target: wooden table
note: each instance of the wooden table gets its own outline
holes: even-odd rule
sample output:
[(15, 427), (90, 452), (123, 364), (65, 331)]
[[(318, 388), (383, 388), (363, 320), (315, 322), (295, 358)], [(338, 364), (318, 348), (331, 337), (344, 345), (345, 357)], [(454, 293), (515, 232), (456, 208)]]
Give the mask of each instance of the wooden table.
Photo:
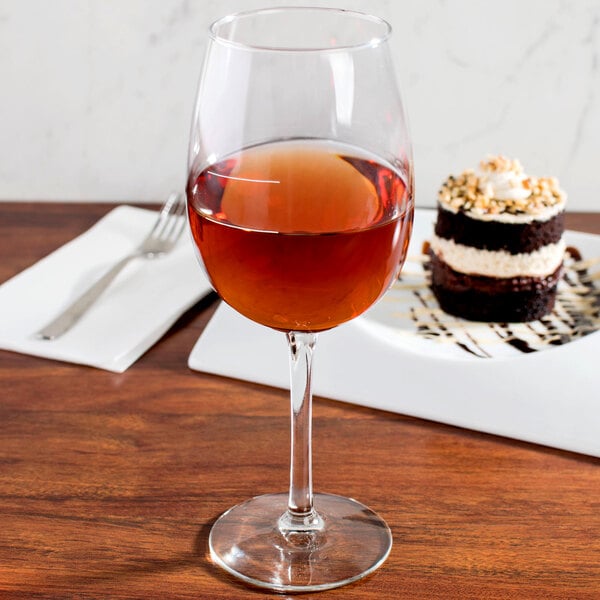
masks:
[[(240, 584), (209, 563), (206, 538), (211, 524), (222, 511), (252, 495), (285, 489), (288, 476), (288, 403), (285, 391), (193, 372), (186, 367), (187, 355), (217, 306), (214, 298), (191, 309), (157, 345), (122, 375), (0, 351), (0, 599), (251, 598), (270, 596)], [(364, 599), (600, 598), (600, 460), (331, 401), (316, 399), (314, 410), (314, 489), (351, 495), (377, 510), (390, 523), (395, 541), (391, 556), (380, 570), (362, 582), (319, 595), (323, 598)], [(84, 230), (112, 208), (106, 204), (0, 203), (0, 281), (4, 281)], [(600, 233), (600, 213), (569, 216), (568, 227)]]

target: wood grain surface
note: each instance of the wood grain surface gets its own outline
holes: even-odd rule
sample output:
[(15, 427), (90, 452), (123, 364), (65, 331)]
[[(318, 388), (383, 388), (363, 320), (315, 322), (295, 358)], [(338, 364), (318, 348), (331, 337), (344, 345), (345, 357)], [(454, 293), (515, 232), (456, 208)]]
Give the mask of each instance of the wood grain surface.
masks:
[[(0, 351), (0, 599), (260, 598), (273, 596), (241, 585), (212, 565), (206, 553), (209, 527), (220, 513), (249, 496), (286, 489), (288, 474), (288, 400), (284, 391), (190, 371), (186, 365), (188, 354), (217, 306), (215, 296), (186, 313), (166, 336), (125, 373), (119, 374)], [(600, 460), (322, 399), (314, 400), (314, 478), (316, 490), (349, 495), (369, 505), (387, 520), (394, 534), (394, 546), (387, 562), (374, 575), (353, 585), (319, 594), (322, 598), (365, 599), (534, 599), (600, 599)], [(83, 231), (112, 208), (112, 204), (0, 203), (0, 283)], [(600, 234), (600, 215), (569, 215), (568, 227)]]

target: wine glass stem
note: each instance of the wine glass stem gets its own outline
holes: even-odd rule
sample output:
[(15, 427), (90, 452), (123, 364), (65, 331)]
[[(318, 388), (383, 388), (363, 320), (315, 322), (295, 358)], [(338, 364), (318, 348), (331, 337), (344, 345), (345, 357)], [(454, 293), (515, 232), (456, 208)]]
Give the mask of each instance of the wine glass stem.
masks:
[(302, 532), (318, 530), (322, 528), (322, 520), (313, 508), (311, 434), (312, 436), (312, 392), (311, 387), (312, 365), (312, 356), (316, 341), (316, 334), (312, 333), (291, 331), (287, 335), (290, 353), (291, 436), (290, 484), (288, 508), (280, 520), (280, 530)]

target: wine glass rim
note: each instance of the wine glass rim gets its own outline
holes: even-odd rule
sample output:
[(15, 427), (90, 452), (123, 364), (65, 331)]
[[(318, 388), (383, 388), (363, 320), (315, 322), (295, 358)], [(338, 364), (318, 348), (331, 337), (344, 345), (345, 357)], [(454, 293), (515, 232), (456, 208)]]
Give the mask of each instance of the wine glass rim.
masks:
[[(209, 27), (209, 37), (212, 41), (240, 49), (260, 51), (279, 52), (283, 53), (288, 52), (336, 52), (376, 47), (384, 42), (390, 37), (392, 30), (391, 25), (383, 18), (363, 12), (348, 9), (310, 6), (281, 6), (246, 10), (228, 14), (213, 21)], [(382, 26), (382, 34), (358, 43), (349, 43), (333, 47), (327, 46), (305, 47), (294, 47), (271, 45), (252, 44), (231, 40), (219, 34), (217, 29), (235, 20), (255, 15), (282, 12), (300, 12), (302, 11), (311, 11), (325, 13), (337, 13), (372, 22)]]

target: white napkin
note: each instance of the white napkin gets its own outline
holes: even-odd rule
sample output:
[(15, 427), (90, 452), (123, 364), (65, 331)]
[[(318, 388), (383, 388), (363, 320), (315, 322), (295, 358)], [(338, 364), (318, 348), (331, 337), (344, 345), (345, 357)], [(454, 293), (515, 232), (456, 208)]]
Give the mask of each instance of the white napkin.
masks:
[(87, 231), (0, 286), (0, 348), (8, 350), (97, 367), (115, 372), (123, 372), (162, 336), (183, 312), (212, 290), (195, 256), (190, 236), (184, 233), (176, 246), (170, 253), (155, 259), (136, 259), (129, 263), (111, 285), (73, 328), (55, 340), (38, 340), (33, 334), (58, 314), (84, 290), (122, 258), (137, 247), (151, 228), (158, 212), (127, 206), (118, 206)]

